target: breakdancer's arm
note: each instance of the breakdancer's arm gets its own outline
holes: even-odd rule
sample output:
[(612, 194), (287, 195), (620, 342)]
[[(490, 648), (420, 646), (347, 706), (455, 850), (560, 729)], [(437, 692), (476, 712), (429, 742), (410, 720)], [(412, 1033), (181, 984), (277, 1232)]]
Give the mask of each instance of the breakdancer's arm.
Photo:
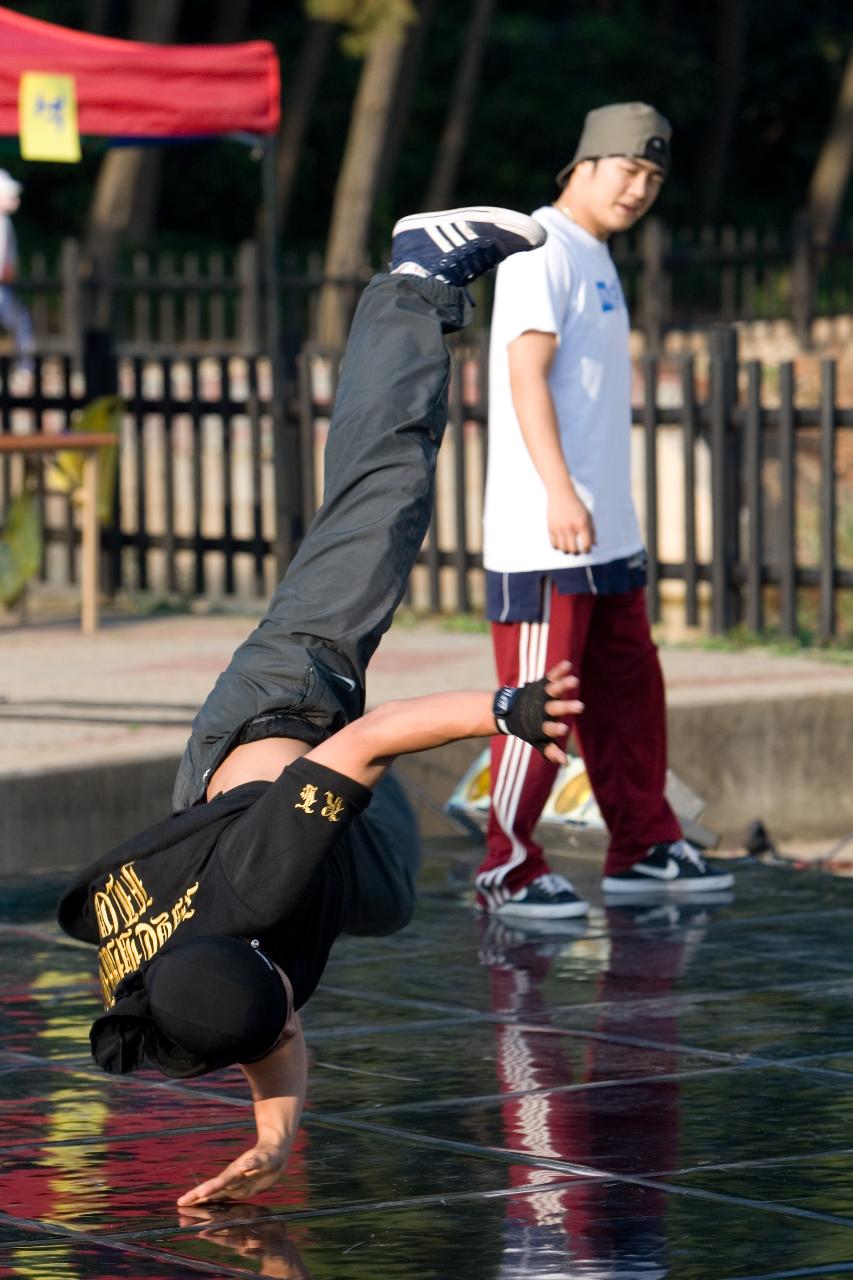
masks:
[[(274, 780), (296, 759), (308, 753), (309, 757), (372, 788), (398, 755), (417, 752), (460, 739), (494, 735), (496, 727), (493, 709), (493, 693), (463, 691), (437, 694), (383, 704), (341, 730), (309, 752), (306, 743), (286, 738), (270, 738), (236, 747), (211, 777), (207, 792), (208, 800), (243, 783), (259, 780)], [(571, 674), (571, 664), (564, 660), (549, 670), (545, 687), (551, 701), (545, 702), (545, 713), (555, 718), (579, 714), (584, 706), (572, 697), (579, 681)], [(566, 755), (559, 741), (567, 735), (567, 725), (547, 718), (542, 725), (545, 734), (555, 740), (544, 748), (545, 757), (557, 764), (565, 763)]]
[[(373, 788), (398, 755), (418, 752), (457, 740), (492, 735), (496, 730), (493, 693), (466, 691), (435, 694), (383, 704), (347, 726), (312, 750), (307, 756), (369, 787)], [(568, 758), (558, 741), (568, 734), (568, 726), (559, 718), (579, 714), (584, 705), (572, 697), (579, 681), (571, 674), (571, 664), (564, 660), (551, 668), (546, 675), (544, 713), (541, 730), (545, 737), (555, 739), (544, 747), (544, 756), (554, 763), (563, 764)]]
[(224, 1199), (243, 1200), (276, 1184), (282, 1176), (298, 1129), (307, 1086), (307, 1059), (304, 1039), (298, 1015), (294, 1013), (288, 1023), (285, 1038), (272, 1052), (257, 1062), (240, 1066), (251, 1088), (258, 1142), (229, 1164), (221, 1174), (200, 1184), (180, 1197), (177, 1202), (182, 1208)]

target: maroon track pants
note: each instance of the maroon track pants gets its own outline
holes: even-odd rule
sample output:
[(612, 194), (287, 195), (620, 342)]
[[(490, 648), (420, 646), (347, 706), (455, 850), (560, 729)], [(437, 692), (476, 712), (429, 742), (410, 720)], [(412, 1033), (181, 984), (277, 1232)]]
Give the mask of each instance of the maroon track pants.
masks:
[[(681, 828), (664, 795), (667, 760), (664, 686), (656, 648), (651, 638), (643, 589), (612, 595), (562, 595), (553, 589), (546, 591), (541, 618), (535, 622), (491, 624), (499, 684), (516, 685), (538, 678), (560, 659), (569, 658), (580, 681), (578, 695), (586, 708), (573, 725), (595, 797), (610, 834), (605, 873), (624, 871), (643, 856), (651, 844), (680, 838)], [(477, 887), (496, 904), (549, 870), (533, 832), (558, 770), (529, 745), (514, 737), (494, 736), (491, 745), (492, 798), (486, 858), (477, 872)]]

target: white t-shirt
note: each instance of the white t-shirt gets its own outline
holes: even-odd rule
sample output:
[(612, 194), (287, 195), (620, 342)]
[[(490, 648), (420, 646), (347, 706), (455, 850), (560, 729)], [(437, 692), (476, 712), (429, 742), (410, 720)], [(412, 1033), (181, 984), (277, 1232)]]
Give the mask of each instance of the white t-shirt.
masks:
[[(629, 323), (618, 275), (607, 246), (549, 205), (533, 213), (549, 235), (543, 247), (508, 258), (498, 270), (491, 330), (489, 397), (489, 441), (484, 523), (484, 562), (486, 569), (502, 573), (567, 568), (606, 563), (641, 552), (643, 544), (631, 494), (630, 471), (631, 425)], [(589, 554), (569, 556), (551, 547), (547, 526), (545, 488), (528, 453), (511, 399), (507, 346), (528, 330), (554, 333), (559, 341), (548, 378), (558, 418), (562, 447), (576, 490), (593, 516), (598, 541)]]

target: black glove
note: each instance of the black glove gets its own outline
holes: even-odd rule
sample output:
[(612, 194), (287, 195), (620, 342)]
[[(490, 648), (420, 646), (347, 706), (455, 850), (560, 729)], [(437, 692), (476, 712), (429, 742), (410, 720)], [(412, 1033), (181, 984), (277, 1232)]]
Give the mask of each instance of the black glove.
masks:
[(550, 718), (545, 710), (545, 702), (551, 699), (545, 690), (547, 676), (517, 688), (505, 686), (499, 689), (495, 695), (492, 710), (500, 733), (519, 737), (541, 751), (556, 740), (543, 732), (543, 722)]

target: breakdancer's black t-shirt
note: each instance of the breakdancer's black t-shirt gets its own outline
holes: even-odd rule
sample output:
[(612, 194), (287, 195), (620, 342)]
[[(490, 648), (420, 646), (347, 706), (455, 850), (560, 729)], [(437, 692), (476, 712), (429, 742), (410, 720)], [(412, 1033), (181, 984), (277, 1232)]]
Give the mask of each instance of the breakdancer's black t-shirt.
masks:
[(79, 874), (60, 901), (58, 916), (61, 927), (73, 937), (98, 945), (100, 978), (106, 1007), (111, 1006), (118, 982), (171, 942), (211, 934), (255, 938), (291, 979), (296, 1009), (301, 1007), (314, 991), (345, 918), (347, 902), (352, 901), (350, 823), (368, 804), (372, 793), (354, 780), (303, 757), (289, 766), (276, 781), (246, 783), (207, 802), (177, 813), (131, 839)]

